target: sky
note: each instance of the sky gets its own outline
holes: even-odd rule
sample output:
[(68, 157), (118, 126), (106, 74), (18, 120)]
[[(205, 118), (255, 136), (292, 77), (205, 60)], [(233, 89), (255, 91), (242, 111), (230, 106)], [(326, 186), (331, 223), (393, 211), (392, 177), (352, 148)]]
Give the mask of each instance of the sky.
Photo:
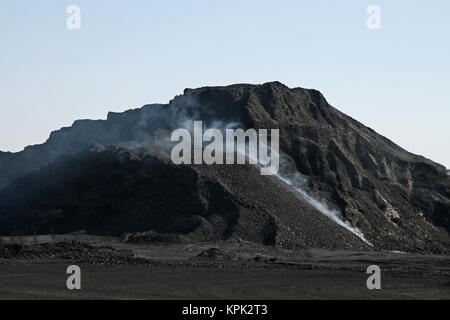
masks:
[[(266, 0), (195, 0), (189, 1), (125, 0), (18, 0), (0, 1), (0, 150), (17, 152), (28, 145), (43, 143), (52, 131), (71, 124), (78, 119), (105, 119), (108, 111), (122, 111), (151, 103), (166, 103), (187, 88), (245, 83), (258, 84), (277, 80), (291, 87), (315, 88), (322, 92), (330, 104), (385, 136), (409, 151), (423, 155), (450, 168), (450, 0), (344, 0), (340, 1)], [(67, 29), (68, 5), (77, 5), (81, 11), (81, 29)], [(367, 8), (374, 4), (380, 8), (380, 29), (369, 29)]]

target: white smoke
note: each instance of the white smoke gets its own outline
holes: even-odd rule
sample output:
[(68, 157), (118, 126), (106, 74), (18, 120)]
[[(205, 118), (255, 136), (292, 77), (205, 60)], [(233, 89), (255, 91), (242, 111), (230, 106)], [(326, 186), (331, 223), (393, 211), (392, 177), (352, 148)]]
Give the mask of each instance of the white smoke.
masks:
[(278, 174), (276, 175), (279, 179), (293, 187), (306, 201), (320, 212), (342, 227), (348, 230), (360, 238), (364, 242), (373, 248), (373, 244), (366, 239), (361, 231), (357, 228), (352, 226), (349, 221), (344, 221), (340, 212), (330, 209), (326, 204), (315, 199), (306, 192), (299, 187), (295, 186), (292, 181)]
[[(277, 172), (273, 172), (273, 175), (283, 182), (295, 189), (303, 199), (304, 199), (312, 206), (335, 223), (351, 232), (358, 237), (369, 246), (373, 247), (373, 244), (365, 238), (363, 233), (357, 227), (353, 227), (350, 222), (345, 220), (340, 212), (330, 209), (325, 202), (317, 200), (304, 189), (306, 180), (297, 172), (287, 175), (280, 170)], [(172, 127), (183, 128), (193, 132), (194, 121), (203, 119), (199, 110), (199, 103), (193, 97), (187, 96), (183, 96), (178, 100), (174, 101), (170, 109), (169, 116)], [(224, 133), (228, 129), (233, 129), (243, 127), (241, 123), (237, 122), (216, 120), (216, 121), (204, 122), (204, 131), (211, 129), (217, 129)], [(143, 119), (142, 125), (146, 125), (151, 121), (155, 121), (155, 114), (151, 114)], [(270, 147), (265, 146), (271, 153), (276, 152), (280, 160), (280, 166), (282, 166), (282, 159), (281, 155)], [(258, 164), (267, 170), (272, 170), (266, 165), (262, 165), (258, 158), (256, 160)], [(245, 156), (249, 158), (248, 145), (245, 149)], [(236, 147), (236, 153), (240, 149)]]
[[(340, 226), (346, 229), (351, 232), (358, 237), (365, 243), (373, 248), (373, 244), (365, 238), (363, 233), (356, 227), (353, 227), (349, 221), (345, 221), (341, 213), (335, 210), (330, 209), (325, 202), (316, 200), (315, 198), (306, 192), (303, 188), (307, 180), (301, 176), (297, 171), (289, 175), (289, 177), (280, 170), (279, 172), (273, 172), (273, 175), (283, 182), (287, 184), (296, 190), (300, 195), (304, 199), (312, 206), (331, 220), (336, 223)], [(268, 148), (271, 153), (277, 151), (269, 147)], [(265, 166), (266, 170), (270, 170), (270, 167)], [(283, 161), (280, 161), (280, 166), (283, 166)], [(278, 152), (278, 157), (282, 158)]]

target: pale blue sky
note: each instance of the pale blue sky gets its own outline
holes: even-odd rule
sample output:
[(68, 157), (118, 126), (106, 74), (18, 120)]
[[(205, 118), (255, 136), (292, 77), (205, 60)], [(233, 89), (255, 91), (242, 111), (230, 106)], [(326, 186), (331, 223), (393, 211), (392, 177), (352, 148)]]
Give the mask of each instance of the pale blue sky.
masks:
[[(70, 125), (77, 119), (104, 119), (108, 111), (120, 111), (156, 102), (167, 102), (187, 87), (241, 83), (260, 83), (277, 80), (289, 86), (319, 89), (331, 104), (407, 149), (450, 167), (450, 1), (446, 0), (371, 0), (316, 1), (208, 0), (179, 1), (133, 0), (126, 1), (98, 0), (19, 0), (0, 2), (0, 151), (18, 151), (27, 145), (45, 142), (51, 130)], [(69, 31), (66, 27), (66, 9), (71, 3), (80, 6), (82, 15), (81, 31)], [(381, 30), (368, 30), (366, 8), (372, 4), (379, 5), (382, 11)]]

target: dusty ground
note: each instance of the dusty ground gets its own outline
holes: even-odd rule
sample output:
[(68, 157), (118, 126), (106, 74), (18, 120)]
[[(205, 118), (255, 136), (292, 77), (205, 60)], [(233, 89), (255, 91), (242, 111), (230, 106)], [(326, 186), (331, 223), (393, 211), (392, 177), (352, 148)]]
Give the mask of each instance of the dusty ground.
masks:
[[(450, 256), (424, 255), (384, 252), (327, 251), (320, 250), (286, 251), (241, 242), (161, 246), (119, 243), (118, 239), (85, 237), (77, 239), (94, 244), (94, 249), (79, 253), (81, 249), (76, 247), (77, 257), (46, 256), (42, 258), (28, 256), (31, 249), (26, 249), (27, 257), (0, 259), (0, 299), (77, 299), (81, 298), (96, 299), (450, 299)], [(66, 268), (72, 264), (78, 264), (82, 271), (82, 291), (69, 291), (66, 287)], [(366, 288), (367, 275), (364, 270), (374, 263), (382, 268), (382, 290), (371, 291)], [(57, 242), (70, 239), (58, 237), (46, 238), (20, 239), (20, 243), (33, 242)], [(106, 257), (97, 257), (104, 252), (96, 248), (107, 244), (119, 253), (114, 256), (109, 249)], [(203, 252), (210, 248), (216, 248), (219, 255), (209, 256)]]
[(68, 264), (63, 262), (34, 264), (17, 262), (0, 266), (0, 299), (76, 299), (80, 298), (97, 299), (450, 299), (450, 280), (439, 277), (424, 277), (416, 275), (387, 274), (382, 277), (382, 291), (369, 291), (365, 285), (366, 276), (363, 272), (349, 271), (309, 270), (271, 268), (243, 269), (199, 268), (188, 266), (161, 266), (151, 267), (140, 265), (108, 266), (80, 265), (82, 272), (82, 291), (68, 291), (65, 286), (66, 277), (65, 270)]

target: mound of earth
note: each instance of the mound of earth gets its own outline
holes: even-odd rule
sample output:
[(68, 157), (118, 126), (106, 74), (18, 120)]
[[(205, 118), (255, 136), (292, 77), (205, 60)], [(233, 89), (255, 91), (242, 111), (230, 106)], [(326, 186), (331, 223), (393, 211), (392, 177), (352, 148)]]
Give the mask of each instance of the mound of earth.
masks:
[[(289, 247), (367, 248), (360, 239), (328, 219), (275, 178), (261, 177), (253, 166), (172, 166), (164, 152), (157, 152), (157, 145), (166, 140), (172, 130), (182, 127), (186, 121), (203, 120), (207, 127), (223, 127), (231, 123), (239, 123), (243, 128), (280, 129), (280, 149), (291, 170), (297, 171), (307, 182), (307, 191), (342, 214), (345, 220), (358, 229), (379, 249), (410, 251), (448, 252), (450, 248), (450, 177), (446, 168), (423, 157), (412, 154), (329, 105), (319, 91), (300, 88), (291, 89), (277, 82), (260, 85), (240, 85), (189, 89), (166, 105), (149, 105), (122, 113), (109, 113), (106, 120), (77, 120), (72, 127), (53, 132), (45, 144), (29, 147), (18, 153), (0, 153), (0, 225), (4, 233), (23, 232), (34, 229), (40, 232), (68, 232), (82, 230), (103, 234), (150, 232), (157, 234), (176, 234), (175, 241), (201, 241), (227, 239), (237, 237), (265, 244)], [(82, 151), (94, 144), (99, 144), (90, 151)]]
[(221, 261), (232, 261), (233, 259), (233, 255), (222, 251), (222, 250), (215, 248), (211, 248), (202, 252), (195, 257), (191, 258), (191, 260), (202, 260)]
[(276, 245), (288, 248), (304, 248), (315, 247), (332, 249), (343, 248), (356, 250), (370, 248), (355, 235), (331, 221), (300, 197), (297, 192), (273, 176), (261, 176), (258, 168), (251, 165), (230, 166), (218, 165), (174, 165), (167, 154), (157, 147), (148, 146), (144, 149), (132, 151), (123, 148), (109, 147), (104, 150), (83, 152), (60, 160), (18, 180), (3, 190), (0, 211), (9, 213), (1, 216), (0, 223), (21, 233), (54, 233), (63, 234), (84, 230), (89, 234), (121, 236), (125, 233), (124, 240), (133, 243), (184, 243), (240, 239), (267, 245)]

